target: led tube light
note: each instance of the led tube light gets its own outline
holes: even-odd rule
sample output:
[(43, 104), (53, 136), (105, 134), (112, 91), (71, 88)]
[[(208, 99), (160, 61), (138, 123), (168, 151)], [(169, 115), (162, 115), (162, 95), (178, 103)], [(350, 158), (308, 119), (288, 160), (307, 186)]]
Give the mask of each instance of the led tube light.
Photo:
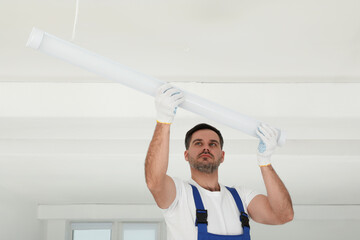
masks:
[[(68, 62), (104, 77), (121, 83), (127, 86), (152, 96), (155, 96), (157, 89), (166, 82), (164, 82), (152, 77), (142, 74), (116, 62), (79, 47), (76, 45), (58, 38), (34, 27), (27, 42), (27, 46)], [(185, 100), (179, 107), (226, 125), (252, 136), (257, 137), (256, 130), (261, 121), (256, 120), (198, 96), (185, 91), (184, 90)], [(285, 143), (286, 137), (284, 131), (280, 131), (277, 145), (281, 146)]]

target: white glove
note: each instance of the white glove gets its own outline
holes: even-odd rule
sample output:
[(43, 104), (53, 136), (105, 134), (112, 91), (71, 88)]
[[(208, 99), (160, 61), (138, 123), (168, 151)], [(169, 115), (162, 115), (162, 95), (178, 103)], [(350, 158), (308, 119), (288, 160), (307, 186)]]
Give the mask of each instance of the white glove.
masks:
[(163, 84), (158, 90), (155, 98), (155, 102), (157, 113), (157, 121), (161, 123), (171, 124), (173, 121), (178, 106), (185, 100), (183, 92), (169, 84)]
[(257, 155), (258, 163), (260, 167), (267, 166), (271, 164), (271, 156), (272, 154), (275, 150), (277, 146), (277, 141), (279, 133), (276, 129), (266, 124), (262, 123), (261, 123), (256, 131), (256, 133), (259, 137), (260, 138), (260, 142), (258, 148)]

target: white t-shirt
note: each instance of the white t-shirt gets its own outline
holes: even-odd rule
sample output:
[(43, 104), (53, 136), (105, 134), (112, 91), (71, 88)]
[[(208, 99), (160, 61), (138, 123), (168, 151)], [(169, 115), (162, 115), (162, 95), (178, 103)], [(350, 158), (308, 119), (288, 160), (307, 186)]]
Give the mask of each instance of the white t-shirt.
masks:
[[(233, 197), (224, 185), (220, 184), (220, 191), (212, 192), (205, 189), (198, 185), (194, 180), (184, 181), (177, 178), (173, 178), (176, 186), (176, 198), (169, 208), (163, 210), (163, 214), (167, 225), (167, 240), (197, 240), (197, 227), (195, 226), (196, 212), (196, 208), (190, 183), (198, 188), (204, 207), (208, 213), (208, 232), (210, 233), (222, 235), (238, 235), (243, 233), (242, 227), (239, 219), (240, 214)], [(246, 213), (247, 211), (247, 207), (251, 201), (258, 193), (254, 191), (248, 190), (242, 187), (235, 187), (242, 201)]]

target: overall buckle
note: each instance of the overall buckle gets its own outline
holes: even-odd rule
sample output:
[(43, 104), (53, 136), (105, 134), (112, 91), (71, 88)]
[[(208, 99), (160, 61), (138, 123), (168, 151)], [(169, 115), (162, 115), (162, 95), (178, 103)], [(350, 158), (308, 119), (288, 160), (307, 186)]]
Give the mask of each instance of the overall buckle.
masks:
[(207, 210), (201, 210), (197, 209), (196, 212), (196, 227), (199, 224), (206, 224), (206, 225), (208, 224), (207, 219)]
[(240, 219), (243, 228), (246, 227), (250, 228), (248, 215), (244, 212), (241, 212)]

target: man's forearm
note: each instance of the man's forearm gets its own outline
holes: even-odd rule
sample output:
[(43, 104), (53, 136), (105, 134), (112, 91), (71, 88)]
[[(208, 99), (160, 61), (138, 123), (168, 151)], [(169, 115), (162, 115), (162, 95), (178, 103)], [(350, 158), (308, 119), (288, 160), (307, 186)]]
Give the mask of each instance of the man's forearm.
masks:
[(290, 195), (285, 186), (271, 165), (263, 167), (261, 167), (261, 170), (264, 181), (266, 187), (268, 198), (270, 205), (274, 212), (280, 219), (284, 223), (292, 220), (294, 215), (292, 203)]
[(150, 143), (145, 162), (145, 176), (147, 185), (150, 189), (159, 185), (166, 175), (167, 170), (168, 166), (169, 148), (170, 128), (170, 124), (157, 123), (152, 139)]

